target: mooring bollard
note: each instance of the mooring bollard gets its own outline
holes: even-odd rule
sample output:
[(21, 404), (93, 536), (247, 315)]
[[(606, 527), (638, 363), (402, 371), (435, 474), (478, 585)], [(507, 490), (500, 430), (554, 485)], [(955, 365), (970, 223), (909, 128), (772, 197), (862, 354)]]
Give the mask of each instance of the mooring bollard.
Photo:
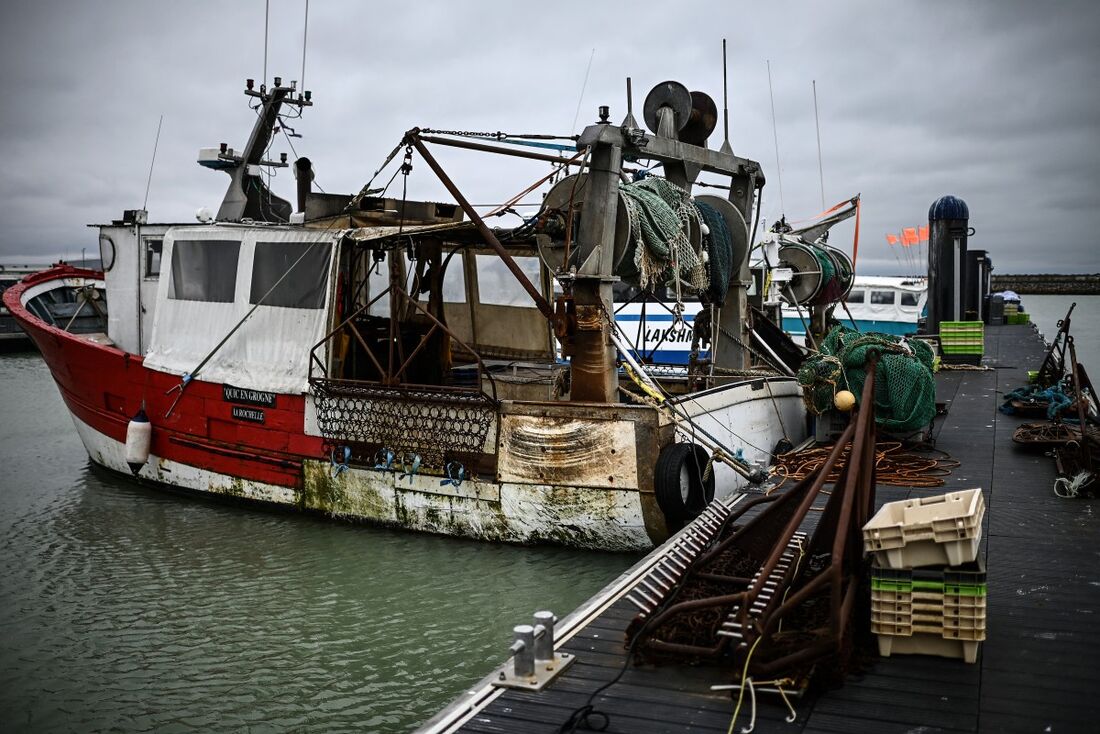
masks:
[(513, 653), (514, 672), (516, 677), (533, 677), (535, 673), (535, 628), (530, 625), (518, 625), (513, 628), (515, 640), (510, 649)]
[(553, 613), (549, 611), (540, 611), (533, 614), (534, 634), (534, 659), (540, 662), (554, 660), (554, 627), (556, 619)]
[(551, 611), (539, 611), (533, 614), (533, 625), (518, 625), (513, 628), (514, 640), (510, 647), (511, 657), (500, 669), (492, 685), (502, 687), (534, 691), (539, 691), (568, 667), (576, 659), (572, 653), (554, 651), (556, 618)]

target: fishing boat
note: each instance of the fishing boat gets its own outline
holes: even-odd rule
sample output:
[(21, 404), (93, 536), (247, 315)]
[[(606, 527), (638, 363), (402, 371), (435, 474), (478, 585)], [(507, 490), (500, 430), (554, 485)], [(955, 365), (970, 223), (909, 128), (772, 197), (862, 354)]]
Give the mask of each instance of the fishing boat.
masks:
[[(73, 281), (68, 287), (52, 289), (34, 299), (30, 307), (38, 318), (49, 323), (60, 326), (71, 333), (92, 333), (105, 331), (106, 306), (103, 289), (84, 290), (87, 283)], [(17, 346), (29, 343), (29, 339), (9, 310), (0, 301), (0, 346)], [(0, 263), (0, 296), (8, 288), (15, 285), (25, 277), (44, 269), (46, 264)], [(95, 266), (98, 261), (94, 261), (88, 266)]]
[[(199, 165), (229, 174), (229, 185), (217, 214), (200, 211), (197, 224), (153, 223), (143, 209), (98, 226), (102, 271), (61, 265), (28, 276), (4, 293), (4, 304), (41, 350), (93, 464), (155, 487), (462, 537), (612, 550), (648, 549), (700, 514), (708, 502), (760, 482), (776, 448), (802, 442), (808, 427), (798, 384), (761, 359), (747, 302), (749, 230), (755, 194), (765, 181), (757, 162), (705, 146), (717, 118), (711, 98), (670, 81), (656, 86), (646, 99), (644, 131), (629, 111), (622, 125), (610, 124), (607, 109), (578, 136), (451, 135), (415, 128), (405, 133), (383, 166), (399, 162), (393, 177), (430, 170), (453, 195), (453, 204), (396, 198), (368, 183), (356, 195), (315, 192), (309, 158), (268, 160), (266, 152), (288, 109), (296, 116), (312, 104), (312, 95), (276, 78), (272, 86), (247, 81), (245, 92), (258, 115), (243, 150), (224, 145), (200, 150)], [(552, 173), (524, 191), (556, 181), (537, 215), (512, 228), (490, 228), (431, 154), (429, 144), (549, 162)], [(620, 282), (637, 285), (651, 299), (656, 286), (671, 288), (677, 324), (683, 324), (686, 298), (705, 299), (711, 333), (695, 332), (696, 354), (680, 372), (640, 356), (636, 336), (617, 319), (613, 291)], [(99, 326), (79, 332), (69, 323), (44, 317), (41, 305), (64, 296)], [(267, 185), (266, 171), (291, 165), (297, 181), (296, 204), (279, 197)], [(663, 165), (664, 178), (622, 184), (640, 159)], [(638, 213), (655, 222), (674, 213), (673, 228), (655, 236), (638, 230)], [(701, 172), (725, 187), (723, 197), (690, 195)], [(656, 203), (661, 194), (675, 197), (675, 207)]]
[[(927, 281), (923, 278), (888, 276), (855, 276), (850, 290), (844, 300), (844, 306), (833, 313), (834, 317), (843, 324), (862, 331), (870, 331), (895, 335), (909, 335), (917, 332), (919, 318), (923, 315), (927, 300)], [(809, 318), (808, 310), (801, 307), (788, 305), (783, 308), (783, 329), (797, 339), (804, 338), (806, 324)]]

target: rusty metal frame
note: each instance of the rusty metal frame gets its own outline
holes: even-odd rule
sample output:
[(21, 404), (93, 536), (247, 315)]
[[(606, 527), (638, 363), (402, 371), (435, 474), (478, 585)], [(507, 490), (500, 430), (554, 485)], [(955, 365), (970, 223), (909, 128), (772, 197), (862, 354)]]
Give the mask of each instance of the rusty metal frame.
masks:
[[(733, 643), (733, 653), (755, 675), (772, 675), (798, 664), (811, 662), (840, 651), (852, 617), (858, 578), (858, 566), (862, 561), (862, 539), (860, 530), (870, 517), (874, 506), (875, 469), (874, 462), (875, 428), (873, 402), (876, 359), (869, 362), (859, 409), (833, 448), (823, 466), (777, 498), (765, 511), (696, 558), (690, 572), (703, 579), (747, 586), (744, 591), (672, 604), (647, 622), (642, 629), (651, 631), (643, 645), (654, 652), (694, 658), (712, 658), (724, 654)], [(829, 625), (814, 643), (788, 655), (753, 664), (750, 656), (759, 642), (767, 642), (785, 616), (802, 603), (825, 592), (829, 594)], [(752, 579), (700, 572), (708, 563), (755, 532), (768, 531), (767, 525), (783, 521), (783, 528)], [(714, 646), (678, 643), (656, 638), (656, 632), (680, 613), (715, 607), (732, 608)], [(807, 548), (803, 544), (799, 529), (824, 487), (826, 479), (850, 442), (852, 449)], [(796, 547), (804, 555), (829, 554), (829, 565), (810, 578), (801, 563), (790, 564), (790, 549)]]
[(484, 221), (428, 150), (418, 128), (406, 132), (404, 142), (416, 149), (463, 210), (470, 218), (485, 241), (494, 251), (523, 288), (546, 319), (552, 322), (554, 318), (554, 308), (544, 296), (529, 280)]
[[(390, 285), (348, 316), (311, 348), (308, 378), (311, 384), (318, 380), (329, 381), (328, 367), (317, 352), (335, 336), (346, 329), (355, 337), (382, 378), (379, 382), (346, 380), (341, 381), (379, 384), (390, 387), (403, 384), (401, 378), (415, 357), (424, 347), (432, 334), (440, 329), (472, 356), (478, 366), (478, 387), (473, 390), (443, 386), (431, 386), (435, 389), (461, 392), (482, 391), (480, 378), (488, 378), (493, 403), (498, 404), (495, 380), (478, 353), (461, 339), (447, 326), (402, 288), (395, 287), (391, 277)], [(386, 295), (391, 296), (391, 332), (387, 363), (390, 367), (384, 367), (354, 324), (354, 319), (366, 311)], [(402, 300), (424, 315), (432, 322), (432, 326), (409, 355), (405, 356), (399, 339), (395, 339), (396, 308), (392, 307)], [(400, 358), (397, 369), (393, 369), (396, 357)]]

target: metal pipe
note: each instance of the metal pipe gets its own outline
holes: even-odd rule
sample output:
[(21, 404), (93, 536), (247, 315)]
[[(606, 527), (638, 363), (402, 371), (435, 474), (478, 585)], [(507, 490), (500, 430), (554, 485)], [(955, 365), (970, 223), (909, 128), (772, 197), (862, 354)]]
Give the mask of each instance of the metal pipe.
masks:
[(767, 576), (769, 576), (778, 564), (783, 551), (797, 530), (813, 502), (823, 486), (829, 473), (839, 457), (844, 444), (849, 441), (854, 430), (854, 426), (849, 424), (836, 444), (794, 515), (788, 522), (780, 536), (775, 548), (758, 573), (757, 581), (749, 591), (750, 595), (754, 597), (759, 593)]
[(508, 269), (531, 298), (539, 310), (550, 321), (554, 316), (553, 307), (529, 280), (489, 228), (427, 149), (417, 131), (413, 130), (406, 134), (406, 141), (415, 147), (458, 203), (474, 223), (483, 238), (497, 254)]
[(571, 158), (521, 150), (516, 150), (464, 140), (458, 140), (428, 135), (417, 135), (419, 139), (425, 142), (447, 146), (524, 158), (560, 164), (568, 163), (576, 159), (580, 154)]
[(306, 157), (301, 157), (296, 160), (294, 166), (294, 172), (296, 180), (296, 187), (298, 211), (304, 213), (306, 209), (306, 201), (311, 191), (311, 186), (313, 179), (312, 165), (310, 159)]

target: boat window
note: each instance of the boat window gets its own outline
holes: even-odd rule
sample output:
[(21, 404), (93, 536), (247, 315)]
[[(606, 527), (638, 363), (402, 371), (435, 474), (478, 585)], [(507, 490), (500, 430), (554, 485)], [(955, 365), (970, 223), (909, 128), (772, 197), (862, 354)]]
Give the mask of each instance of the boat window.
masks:
[(255, 252), (249, 303), (279, 307), (313, 309), (321, 308), (324, 304), (331, 244), (327, 242), (257, 242)]
[(445, 303), (466, 303), (466, 292), (464, 262), (464, 254), (456, 253), (450, 259), (444, 272), (442, 287), (442, 298)]
[(910, 292), (902, 292), (900, 296), (900, 305), (914, 307), (918, 305), (918, 295)]
[[(481, 304), (536, 308), (534, 303), (523, 287), (496, 255), (480, 255), (476, 256), (479, 297)], [(539, 261), (536, 257), (522, 256), (512, 258), (533, 285), (541, 291)]]
[(372, 264), (368, 279), (368, 300), (378, 299), (368, 308), (368, 313), (372, 316), (387, 318), (390, 316), (390, 294), (380, 295), (389, 288), (390, 275), (388, 260), (377, 264)]
[(214, 302), (232, 302), (234, 297), (240, 242), (223, 240), (179, 240), (174, 243), (171, 266), (172, 272), (168, 295), (169, 299)]
[(886, 305), (887, 304), (892, 305), (895, 301), (895, 292), (891, 290), (871, 290), (870, 304)]
[(145, 239), (145, 277), (152, 278), (160, 275), (161, 258), (163, 245), (163, 239)]
[(864, 303), (864, 290), (852, 290), (844, 300), (848, 303)]

